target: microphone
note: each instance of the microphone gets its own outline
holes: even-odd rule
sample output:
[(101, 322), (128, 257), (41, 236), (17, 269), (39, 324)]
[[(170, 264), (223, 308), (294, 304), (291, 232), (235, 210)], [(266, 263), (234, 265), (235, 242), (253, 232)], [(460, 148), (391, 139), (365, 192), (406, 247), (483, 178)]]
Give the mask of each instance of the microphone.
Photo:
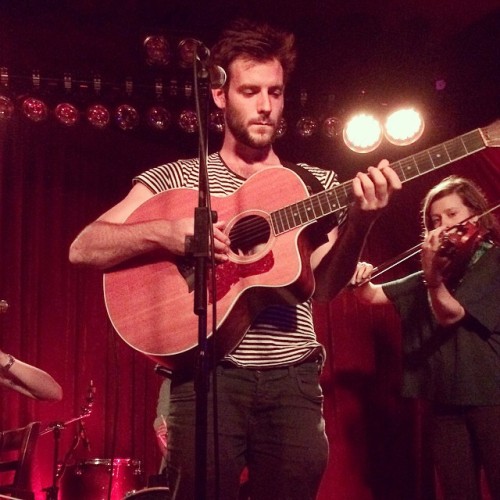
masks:
[(217, 65), (210, 63), (210, 51), (207, 46), (198, 40), (195, 40), (196, 44), (196, 58), (201, 64), (202, 69), (199, 75), (203, 78), (209, 78), (211, 89), (219, 89), (223, 87), (227, 79), (227, 75), (224, 69)]

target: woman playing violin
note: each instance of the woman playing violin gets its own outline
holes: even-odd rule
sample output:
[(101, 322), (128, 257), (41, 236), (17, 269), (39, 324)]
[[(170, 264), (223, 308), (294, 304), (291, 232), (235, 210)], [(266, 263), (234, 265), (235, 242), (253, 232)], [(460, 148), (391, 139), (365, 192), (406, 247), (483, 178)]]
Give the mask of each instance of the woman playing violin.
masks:
[[(402, 392), (404, 397), (423, 398), (431, 402), (430, 438), (436, 472), (445, 499), (480, 499), (479, 470), (483, 467), (492, 498), (500, 498), (500, 228), (491, 213), (483, 215), (487, 210), (487, 201), (476, 185), (464, 178), (451, 175), (432, 188), (423, 201), (423, 215), (424, 235), (421, 250), (421, 271), (398, 280), (382, 284), (374, 284), (368, 281), (374, 266), (360, 262), (351, 282), (356, 296), (363, 302), (374, 305), (393, 304), (401, 317), (402, 325), (404, 359)], [(461, 233), (464, 220), (474, 228), (470, 237), (461, 237), (453, 244), (454, 235)]]

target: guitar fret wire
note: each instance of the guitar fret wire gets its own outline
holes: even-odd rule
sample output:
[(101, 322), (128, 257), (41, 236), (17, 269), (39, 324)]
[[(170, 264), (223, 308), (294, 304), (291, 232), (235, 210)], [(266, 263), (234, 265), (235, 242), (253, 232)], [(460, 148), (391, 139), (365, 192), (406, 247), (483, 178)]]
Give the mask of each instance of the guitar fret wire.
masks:
[[(352, 183), (348, 181), (293, 204), (270, 213), (269, 223), (275, 235), (286, 232), (299, 226), (325, 216), (346, 207), (352, 193)], [(479, 150), (484, 148), (485, 144), (478, 128), (460, 137), (452, 139), (423, 151), (397, 161), (390, 165), (396, 172), (400, 178), (404, 182), (446, 165)]]

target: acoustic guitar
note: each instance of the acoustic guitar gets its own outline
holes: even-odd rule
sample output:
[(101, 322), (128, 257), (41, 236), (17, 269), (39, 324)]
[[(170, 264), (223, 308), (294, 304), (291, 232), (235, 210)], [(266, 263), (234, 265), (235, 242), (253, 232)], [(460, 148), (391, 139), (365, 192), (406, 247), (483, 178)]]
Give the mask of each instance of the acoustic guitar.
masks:
[[(230, 196), (211, 198), (212, 209), (216, 211), (219, 219), (228, 222), (226, 231), (232, 241), (229, 262), (215, 266), (216, 291), (208, 289), (207, 325), (213, 325), (212, 304), (216, 301), (216, 342), (217, 356), (222, 356), (238, 345), (254, 318), (267, 306), (278, 304), (295, 304), (310, 298), (314, 291), (314, 279), (309, 256), (316, 249), (309, 231), (320, 218), (344, 210), (351, 199), (351, 182), (345, 182), (332, 188), (310, 196), (304, 183), (297, 174), (286, 168), (274, 167), (260, 171), (249, 178), (244, 185)], [(128, 345), (172, 370), (181, 369), (194, 352), (198, 342), (198, 317), (194, 312), (193, 288), (194, 278), (193, 261), (184, 257), (174, 258), (168, 253), (159, 252), (136, 257), (104, 274), (104, 294), (108, 314), (115, 330)], [(500, 119), (489, 126), (477, 129), (391, 164), (403, 183), (492, 146), (500, 146)], [(160, 218), (172, 220), (192, 216), (198, 203), (197, 190), (179, 188), (159, 193), (137, 208), (126, 221), (132, 223)], [(212, 341), (213, 331), (208, 331), (208, 338)]]

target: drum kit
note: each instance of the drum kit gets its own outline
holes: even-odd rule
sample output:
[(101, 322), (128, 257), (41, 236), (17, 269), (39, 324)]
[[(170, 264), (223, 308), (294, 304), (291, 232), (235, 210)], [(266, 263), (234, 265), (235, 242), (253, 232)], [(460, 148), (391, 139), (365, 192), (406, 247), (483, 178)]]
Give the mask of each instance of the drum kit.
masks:
[(94, 459), (81, 462), (67, 467), (61, 478), (59, 500), (133, 500), (137, 499), (144, 500), (170, 500), (169, 488), (165, 487), (144, 488), (144, 481), (140, 461), (126, 458), (117, 458), (113, 459)]
[[(44, 489), (47, 500), (170, 500), (169, 488), (163, 486), (145, 487), (144, 476), (140, 461), (127, 458), (120, 458), (106, 459), (98, 458), (72, 463), (73, 453), (81, 440), (89, 448), (83, 422), (91, 413), (96, 388), (91, 380), (86, 399), (86, 403), (82, 408), (80, 415), (65, 422), (59, 422), (51, 423), (41, 434), (52, 432), (54, 437), (54, 457), (52, 485)], [(58, 460), (60, 433), (68, 425), (76, 421), (78, 425), (78, 431), (75, 435), (72, 445), (62, 461)]]

